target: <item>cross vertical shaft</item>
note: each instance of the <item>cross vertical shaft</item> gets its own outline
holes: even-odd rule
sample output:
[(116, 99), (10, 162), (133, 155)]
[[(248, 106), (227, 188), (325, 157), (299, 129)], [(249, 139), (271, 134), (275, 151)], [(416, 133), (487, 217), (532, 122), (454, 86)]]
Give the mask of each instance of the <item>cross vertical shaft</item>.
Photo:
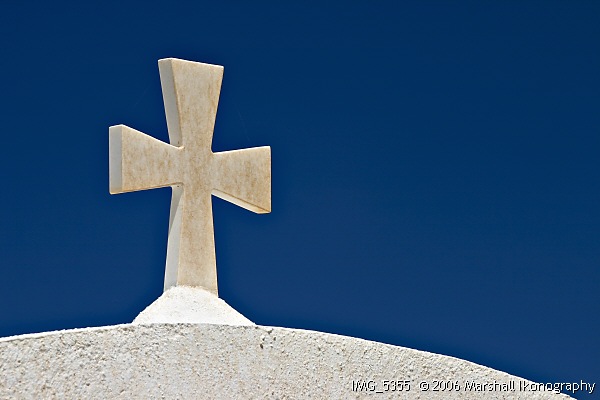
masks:
[(222, 79), (223, 67), (175, 59), (159, 60), (159, 66), (170, 144), (166, 144), (143, 133), (122, 125), (114, 126), (109, 129), (110, 167), (110, 190), (112, 194), (168, 186), (172, 186), (172, 193), (165, 277), (165, 290), (174, 285), (199, 286), (218, 294), (211, 198), (212, 194), (257, 213), (266, 213), (271, 211), (271, 159), (269, 146), (216, 153), (211, 151), (212, 138)]

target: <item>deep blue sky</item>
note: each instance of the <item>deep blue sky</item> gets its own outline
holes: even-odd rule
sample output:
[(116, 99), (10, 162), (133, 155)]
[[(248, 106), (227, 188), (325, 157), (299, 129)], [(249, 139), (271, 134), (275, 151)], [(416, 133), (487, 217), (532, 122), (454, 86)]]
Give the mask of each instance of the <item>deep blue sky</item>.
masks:
[(1, 225), (0, 336), (59, 329), (126, 323), (162, 293), (167, 234), (170, 188), (113, 196), (108, 193), (108, 126), (121, 123), (168, 141), (156, 60), (170, 56), (225, 66), (225, 72), (213, 146), (214, 152), (270, 144), (273, 158), (273, 213), (259, 216), (218, 199), (213, 200), (220, 294), (228, 303), (259, 324), (319, 330), (452, 355), (538, 381), (597, 381), (600, 376), (600, 163), (600, 3), (591, 1), (373, 2), (283, 4), (279, 2), (110, 3), (94, 6), (78, 3), (6, 4), (0, 14), (1, 115), (4, 138), (0, 160), (3, 188), (0, 200)]

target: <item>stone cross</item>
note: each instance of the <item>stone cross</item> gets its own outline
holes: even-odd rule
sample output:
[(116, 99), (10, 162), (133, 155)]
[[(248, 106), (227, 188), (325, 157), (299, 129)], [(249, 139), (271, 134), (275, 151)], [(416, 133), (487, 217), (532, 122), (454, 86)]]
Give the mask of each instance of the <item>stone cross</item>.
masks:
[(211, 147), (223, 72), (222, 66), (199, 63), (170, 58), (159, 60), (159, 69), (170, 144), (165, 143), (134, 129), (121, 125), (109, 127), (109, 148), (110, 194), (172, 186), (172, 191), (164, 290), (176, 285), (199, 286), (217, 294), (217, 280), (212, 211), (211, 194), (257, 213), (268, 213), (271, 209), (271, 165), (270, 146), (213, 153)]

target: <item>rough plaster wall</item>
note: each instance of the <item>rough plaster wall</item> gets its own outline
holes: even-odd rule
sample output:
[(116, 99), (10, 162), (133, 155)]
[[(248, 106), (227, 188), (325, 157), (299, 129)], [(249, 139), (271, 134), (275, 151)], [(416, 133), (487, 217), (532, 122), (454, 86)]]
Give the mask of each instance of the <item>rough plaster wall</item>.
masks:
[[(302, 330), (256, 326), (234, 326), (203, 324), (154, 324), (150, 325), (127, 325), (54, 332), (0, 339), (0, 398), (38, 399), (43, 398), (90, 398), (238, 399), (265, 398), (291, 399), (302, 398), (346, 399), (353, 398), (435, 399), (470, 398), (556, 399), (568, 397), (549, 393), (497, 392), (475, 393), (462, 390), (449, 392), (420, 392), (416, 382), (423, 380), (474, 380), (482, 382), (522, 380), (510, 375), (455, 358), (348, 337)], [(392, 392), (376, 395), (352, 391), (352, 379), (393, 380), (412, 379), (411, 391), (407, 393)]]

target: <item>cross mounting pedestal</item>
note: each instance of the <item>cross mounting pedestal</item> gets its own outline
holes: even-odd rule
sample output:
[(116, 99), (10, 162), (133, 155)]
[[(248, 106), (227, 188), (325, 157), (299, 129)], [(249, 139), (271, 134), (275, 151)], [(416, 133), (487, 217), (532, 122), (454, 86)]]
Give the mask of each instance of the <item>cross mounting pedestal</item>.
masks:
[(164, 289), (175, 285), (199, 286), (217, 294), (217, 282), (211, 198), (211, 194), (257, 213), (268, 213), (271, 209), (271, 167), (270, 146), (214, 153), (210, 150), (224, 67), (175, 59), (163, 59), (158, 61), (169, 136), (171, 144), (167, 144), (143, 133), (123, 125), (109, 127), (109, 147), (110, 193), (113, 194), (168, 186), (172, 186), (172, 194)]

